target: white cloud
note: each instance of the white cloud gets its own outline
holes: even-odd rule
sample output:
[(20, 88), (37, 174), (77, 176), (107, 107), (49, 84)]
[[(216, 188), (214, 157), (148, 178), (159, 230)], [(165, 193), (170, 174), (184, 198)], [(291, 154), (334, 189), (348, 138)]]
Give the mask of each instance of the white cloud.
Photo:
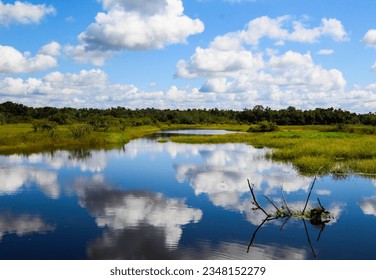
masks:
[[(335, 19), (327, 19), (325, 18), (321, 20), (321, 25), (313, 28), (307, 28), (303, 21), (292, 21), (291, 16), (284, 16), (276, 18), (271, 18), (267, 16), (263, 16), (255, 19), (249, 22), (246, 29), (241, 31), (240, 35), (245, 42), (251, 45), (258, 45), (260, 41), (264, 37), (275, 40), (280, 44), (284, 41), (291, 41), (305, 43), (313, 43), (318, 41), (320, 37), (326, 36), (331, 38), (336, 41), (344, 41), (348, 39), (347, 33), (339, 20)], [(293, 28), (288, 28), (290, 24)]]
[(115, 53), (114, 51), (110, 50), (105, 50), (89, 49), (87, 46), (81, 45), (74, 46), (68, 45), (64, 48), (65, 53), (75, 61), (78, 63), (82, 64), (89, 63), (94, 65), (95, 66), (103, 66), (105, 62), (106, 59), (114, 55)]
[(55, 41), (53, 41), (48, 44), (43, 46), (38, 53), (46, 55), (53, 56), (55, 57), (60, 55), (61, 47), (61, 45)]
[[(106, 12), (98, 13), (93, 23), (82, 33), (77, 37), (81, 44), (75, 47), (69, 46), (66, 52), (73, 56), (76, 61), (81, 62), (89, 62), (98, 65), (103, 64), (104, 60), (115, 52), (123, 49), (130, 50), (143, 50), (160, 49), (170, 44), (185, 43), (188, 36), (200, 33), (204, 30), (204, 24), (198, 19), (192, 19), (184, 14), (184, 8), (181, 0), (136, 1), (132, 0), (100, 0)], [(100, 56), (97, 60), (93, 58)]]
[(372, 71), (376, 72), (376, 61), (371, 68)]
[(363, 42), (368, 45), (371, 46), (376, 47), (376, 29), (372, 29), (368, 31), (363, 38)]
[(227, 93), (229, 98), (231, 94), (236, 94), (232, 99), (238, 99), (240, 103), (254, 105), (268, 101), (275, 106), (277, 104), (284, 107), (292, 102), (298, 102), (302, 100), (309, 100), (312, 105), (317, 101), (331, 103), (335, 95), (339, 95), (344, 93), (346, 82), (341, 72), (335, 69), (326, 70), (315, 64), (309, 53), (303, 54), (291, 51), (279, 55), (271, 53), (268, 61), (259, 53), (255, 54), (245, 49), (237, 51), (216, 49), (212, 44), (208, 49), (197, 48), (195, 53), (188, 61), (180, 60), (177, 65), (177, 76), (184, 78), (196, 78), (201, 77), (208, 78), (201, 88), (201, 92)]
[[(117, 106), (121, 105), (133, 108), (139, 108), (146, 106), (165, 107), (165, 94), (159, 91), (151, 92), (142, 91), (132, 85), (113, 84), (107, 79), (107, 75), (103, 71), (96, 69), (91, 70), (83, 70), (78, 73), (69, 73), (53, 72), (41, 78), (27, 78), (27, 79), (7, 77), (0, 81), (0, 96), (12, 96), (13, 100), (18, 99), (18, 102), (35, 106), (48, 106), (55, 105), (61, 107), (65, 106), (72, 107), (96, 107), (101, 108), (111, 106)], [(159, 99), (162, 104), (157, 104)]]
[(30, 73), (42, 71), (46, 70), (53, 67), (57, 67), (57, 61), (55, 56), (59, 54), (60, 45), (55, 42), (51, 42), (41, 48), (39, 52), (35, 56), (31, 56), (29, 52), (22, 53), (16, 49), (10, 46), (6, 46), (0, 45), (0, 73)]
[[(261, 38), (267, 37), (278, 42), (291, 41), (310, 43), (317, 41), (321, 36), (329, 36), (336, 40), (345, 40), (347, 35), (339, 21), (334, 19), (323, 19), (321, 26), (309, 29), (300, 22), (294, 21), (292, 32), (282, 27), (292, 21), (288, 15), (274, 19), (267, 17), (260, 17), (249, 22), (246, 29), (225, 34), (217, 37), (210, 43), (208, 48), (198, 47), (189, 60), (180, 60), (177, 64), (176, 76), (183, 78), (206, 78), (200, 90), (202, 92), (215, 94), (216, 100), (220, 99), (232, 102), (232, 106), (243, 106), (252, 107), (257, 104), (261, 104), (275, 108), (281, 108), (289, 106), (295, 106), (303, 108), (332, 106), (339, 99), (345, 98), (345, 91), (346, 81), (340, 71), (336, 69), (325, 69), (313, 61), (310, 53), (303, 54), (295, 51), (288, 51), (283, 54), (267, 49), (264, 54), (253, 47), (260, 43)], [(330, 50), (324, 50), (320, 54), (328, 54)]]
[(323, 50), (319, 50), (317, 53), (317, 54), (322, 55), (330, 55), (334, 53), (334, 50), (330, 49), (321, 49)]
[(12, 4), (5, 4), (0, 0), (0, 24), (7, 25), (14, 23), (27, 24), (39, 23), (46, 15), (54, 14), (57, 12), (53, 6), (46, 6), (45, 4), (35, 5), (26, 2), (16, 1)]

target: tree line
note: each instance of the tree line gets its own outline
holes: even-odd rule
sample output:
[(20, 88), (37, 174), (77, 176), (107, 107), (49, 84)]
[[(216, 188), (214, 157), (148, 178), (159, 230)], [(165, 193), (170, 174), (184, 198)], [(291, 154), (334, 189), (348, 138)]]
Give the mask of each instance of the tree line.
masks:
[(205, 124), (228, 123), (239, 123), (252, 124), (264, 121), (272, 122), (278, 125), (322, 125), (345, 124), (360, 124), (376, 126), (376, 113), (372, 112), (360, 114), (340, 109), (328, 108), (319, 108), (308, 110), (302, 110), (291, 106), (286, 109), (276, 110), (259, 105), (256, 106), (251, 109), (246, 108), (241, 111), (216, 109), (189, 109), (185, 110), (175, 109), (157, 109), (153, 108), (137, 109), (131, 109), (120, 107), (104, 109), (86, 108), (77, 109), (73, 108), (39, 107), (35, 108), (7, 101), (0, 105), (0, 124), (25, 123), (38, 123), (38, 120), (46, 120), (59, 125), (63, 125), (79, 123), (85, 123), (89, 124), (97, 130), (106, 130), (106, 128), (115, 124), (119, 127), (149, 125), (158, 125), (158, 123), (173, 124)]

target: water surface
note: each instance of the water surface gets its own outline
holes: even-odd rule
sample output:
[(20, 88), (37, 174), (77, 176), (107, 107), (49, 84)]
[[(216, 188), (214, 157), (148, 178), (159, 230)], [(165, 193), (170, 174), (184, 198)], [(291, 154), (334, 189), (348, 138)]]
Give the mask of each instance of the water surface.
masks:
[(355, 176), (340, 179), (327, 176), (317, 179), (308, 207), (316, 206), (318, 197), (323, 205), (335, 218), (323, 226), (298, 219), (268, 221), (256, 232), (266, 216), (260, 211), (253, 210), (252, 199), (247, 183), (248, 178), (255, 186), (255, 195), (267, 211), (273, 211), (273, 206), (266, 201), (264, 194), (274, 200), (280, 206), (282, 186), (290, 208), (303, 209), (312, 178), (301, 176), (291, 165), (272, 162), (264, 157), (266, 150), (243, 144), (199, 145), (178, 144), (170, 142), (160, 143), (151, 139), (139, 139), (126, 144), (123, 149), (106, 151), (102, 150), (59, 151), (26, 156), (18, 155), (0, 156), (0, 259), (265, 259), (376, 259), (376, 241), (373, 237), (376, 233), (376, 181)]

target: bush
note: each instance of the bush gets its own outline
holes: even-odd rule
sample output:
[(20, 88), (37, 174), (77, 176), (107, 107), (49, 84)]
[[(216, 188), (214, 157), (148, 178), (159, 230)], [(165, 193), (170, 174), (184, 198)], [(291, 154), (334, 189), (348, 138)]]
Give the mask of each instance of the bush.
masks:
[(261, 122), (254, 126), (251, 126), (248, 130), (248, 132), (268, 132), (275, 131), (278, 129), (278, 125), (276, 123), (267, 121), (261, 121)]
[(38, 132), (40, 131), (45, 132), (49, 132), (54, 133), (56, 129), (58, 124), (56, 122), (45, 120), (34, 120), (32, 123), (32, 125), (34, 132)]
[(75, 139), (82, 138), (88, 135), (90, 135), (93, 129), (91, 125), (85, 124), (77, 124), (79, 125), (70, 126), (69, 129), (70, 130), (72, 134)]

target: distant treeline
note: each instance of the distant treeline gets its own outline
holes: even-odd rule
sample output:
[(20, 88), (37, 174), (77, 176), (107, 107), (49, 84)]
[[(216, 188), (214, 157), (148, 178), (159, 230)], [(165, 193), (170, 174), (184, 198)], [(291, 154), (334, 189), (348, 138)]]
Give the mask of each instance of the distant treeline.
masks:
[(328, 108), (324, 109), (318, 108), (311, 110), (301, 110), (290, 106), (286, 109), (276, 110), (258, 105), (251, 109), (243, 109), (242, 111), (213, 109), (196, 109), (180, 110), (145, 108), (147, 109), (129, 109), (122, 107), (103, 109), (86, 108), (82, 109), (68, 108), (42, 107), (35, 108), (11, 102), (0, 103), (0, 124), (32, 122), (36, 120), (47, 120), (62, 125), (78, 123), (87, 123), (95, 125), (100, 125), (101, 123), (118, 122), (125, 126), (158, 125), (158, 123), (175, 124), (205, 124), (228, 123), (246, 123), (250, 124), (265, 121), (273, 122), (279, 125), (320, 125), (343, 124), (360, 124), (376, 126), (376, 114), (372, 112), (365, 114), (358, 114), (340, 109)]

